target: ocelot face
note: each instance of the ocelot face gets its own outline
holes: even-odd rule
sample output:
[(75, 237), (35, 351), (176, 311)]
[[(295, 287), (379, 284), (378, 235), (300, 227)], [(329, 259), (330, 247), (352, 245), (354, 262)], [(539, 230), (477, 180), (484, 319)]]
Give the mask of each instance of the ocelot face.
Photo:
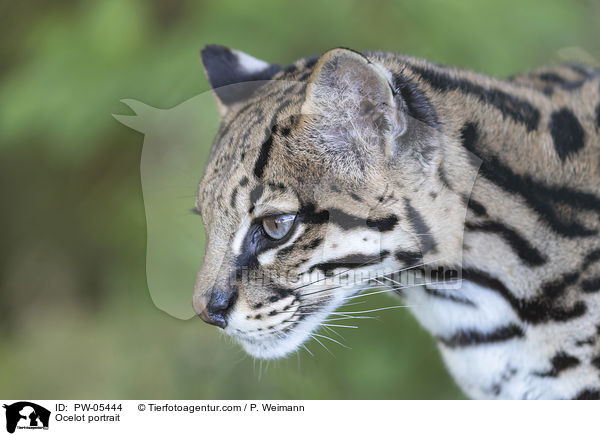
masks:
[[(203, 60), (221, 110), (222, 121), (195, 205), (202, 217), (208, 238), (205, 257), (195, 285), (194, 308), (201, 318), (237, 339), (250, 354), (263, 358), (278, 358), (297, 349), (332, 312), (358, 292), (382, 283), (376, 277), (419, 264), (456, 243), (435, 235), (448, 229), (434, 227), (427, 214), (438, 216), (437, 222), (452, 222), (461, 210), (436, 210), (432, 192), (443, 190), (433, 181), (439, 139), (435, 124), (411, 119), (390, 75), (383, 67), (350, 50), (338, 49), (326, 53), (316, 62), (302, 61), (279, 73), (277, 67), (225, 48), (211, 46), (203, 51)], [(274, 81), (238, 85), (245, 80), (267, 80), (276, 74)], [(431, 211), (423, 211), (422, 203), (430, 204)]]
[[(368, 280), (392, 271), (403, 262), (419, 263), (422, 256), (419, 245), (409, 231), (392, 232), (401, 228), (398, 217), (383, 206), (369, 208), (367, 200), (343, 191), (329, 191), (317, 196), (306, 197), (294, 186), (275, 187), (248, 183), (246, 189), (238, 188), (236, 203), (240, 205), (241, 213), (233, 215), (226, 228), (223, 222), (206, 221), (209, 236), (206, 258), (198, 277), (194, 304), (199, 315), (207, 322), (217, 325), (236, 338), (250, 354), (266, 358), (282, 356), (294, 350), (339, 306), (360, 290), (373, 287)], [(340, 203), (346, 206), (342, 211)]]

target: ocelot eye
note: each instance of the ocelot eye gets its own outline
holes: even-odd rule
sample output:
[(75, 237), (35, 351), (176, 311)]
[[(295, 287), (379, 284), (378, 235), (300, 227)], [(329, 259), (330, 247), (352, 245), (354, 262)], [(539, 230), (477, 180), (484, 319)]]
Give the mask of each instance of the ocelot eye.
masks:
[(263, 218), (262, 222), (262, 226), (267, 236), (273, 239), (278, 240), (283, 238), (289, 233), (293, 226), (296, 216), (292, 214), (284, 214), (280, 215), (276, 215), (270, 216)]

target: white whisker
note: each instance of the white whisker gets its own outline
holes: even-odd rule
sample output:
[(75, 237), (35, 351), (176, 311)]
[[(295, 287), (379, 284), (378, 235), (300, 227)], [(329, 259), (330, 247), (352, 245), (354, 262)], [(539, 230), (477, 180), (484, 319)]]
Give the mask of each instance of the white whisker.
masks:
[(309, 334), (311, 338), (312, 338), (316, 341), (329, 353), (333, 356), (335, 357), (331, 351), (316, 337), (315, 336), (314, 332), (313, 334)]
[(375, 317), (351, 317), (353, 318), (348, 317), (346, 318), (335, 318), (329, 319), (327, 320), (332, 322), (341, 321), (358, 320), (363, 319), (379, 319)]
[(366, 310), (362, 311), (348, 312), (332, 312), (332, 314), (339, 315), (353, 314), (368, 313), (385, 310), (392, 309), (401, 308), (416, 307), (413, 305), (414, 306), (404, 305), (400, 305), (396, 306), (392, 306), (381, 308)]
[(313, 357), (314, 357), (313, 353), (308, 349), (306, 345), (303, 344), (302, 347), (303, 348)]
[(358, 328), (358, 326), (348, 325), (329, 324), (328, 324), (322, 323), (321, 326), (329, 327), (333, 327), (350, 328), (354, 328), (354, 329)]
[(319, 293), (337, 289), (343, 286), (341, 285), (337, 285), (337, 286), (330, 288), (325, 289), (311, 292), (309, 293), (305, 293), (299, 295), (303, 297)]
[(322, 338), (327, 339), (345, 348), (349, 349), (351, 348), (343, 344), (336, 340), (324, 335), (321, 335), (314, 333), (311, 335), (317, 336)]
[(345, 340), (345, 338), (339, 333), (332, 328), (325, 324), (321, 324), (324, 328), (338, 336), (343, 340)]

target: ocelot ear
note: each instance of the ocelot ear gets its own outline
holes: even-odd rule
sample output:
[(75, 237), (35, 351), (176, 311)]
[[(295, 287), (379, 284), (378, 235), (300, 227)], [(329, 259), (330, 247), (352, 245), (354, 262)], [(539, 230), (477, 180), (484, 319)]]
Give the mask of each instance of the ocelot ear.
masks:
[(221, 116), (226, 113), (230, 105), (247, 99), (260, 86), (261, 82), (255, 82), (269, 80), (282, 69), (276, 64), (269, 64), (240, 51), (217, 45), (207, 45), (201, 52), (202, 61), (208, 79), (217, 99)]
[(320, 57), (309, 79), (306, 99), (302, 108), (302, 113), (313, 118), (318, 130), (323, 138), (322, 145), (336, 153), (344, 153), (356, 155), (355, 162), (363, 164), (380, 150), (389, 156), (394, 154), (397, 140), (406, 130), (406, 119), (400, 107), (402, 100), (393, 89), (391, 73), (381, 65), (371, 61), (361, 54), (347, 49), (338, 48), (328, 51)]

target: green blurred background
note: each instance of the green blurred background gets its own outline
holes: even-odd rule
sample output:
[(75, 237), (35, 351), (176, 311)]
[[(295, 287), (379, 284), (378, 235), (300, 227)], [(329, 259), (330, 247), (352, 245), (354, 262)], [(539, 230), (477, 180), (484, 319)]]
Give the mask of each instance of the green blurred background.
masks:
[[(334, 46), (396, 51), (501, 76), (562, 60), (594, 61), (600, 51), (600, 4), (595, 1), (344, 1), (249, 2), (164, 0), (160, 1), (3, 2), (0, 7), (0, 181), (2, 208), (0, 216), (0, 397), (9, 398), (157, 399), (196, 398), (358, 399), (463, 398), (443, 366), (433, 342), (405, 310), (383, 311), (376, 320), (363, 320), (359, 329), (342, 331), (349, 350), (329, 343), (333, 356), (313, 342), (308, 345), (314, 356), (305, 352), (262, 367), (214, 329), (196, 319), (181, 321), (155, 308), (150, 298), (146, 281), (146, 229), (139, 168), (143, 136), (113, 120), (111, 113), (129, 113), (118, 100), (131, 97), (160, 108), (170, 108), (208, 89), (199, 58), (199, 49), (211, 42), (237, 48), (263, 59), (285, 65), (300, 57), (318, 54)], [(393, 300), (372, 297), (365, 308), (386, 306)], [(191, 298), (191, 289), (178, 289), (175, 294)], [(198, 243), (192, 255), (200, 259), (203, 247)], [(190, 208), (195, 188), (189, 186)]]

